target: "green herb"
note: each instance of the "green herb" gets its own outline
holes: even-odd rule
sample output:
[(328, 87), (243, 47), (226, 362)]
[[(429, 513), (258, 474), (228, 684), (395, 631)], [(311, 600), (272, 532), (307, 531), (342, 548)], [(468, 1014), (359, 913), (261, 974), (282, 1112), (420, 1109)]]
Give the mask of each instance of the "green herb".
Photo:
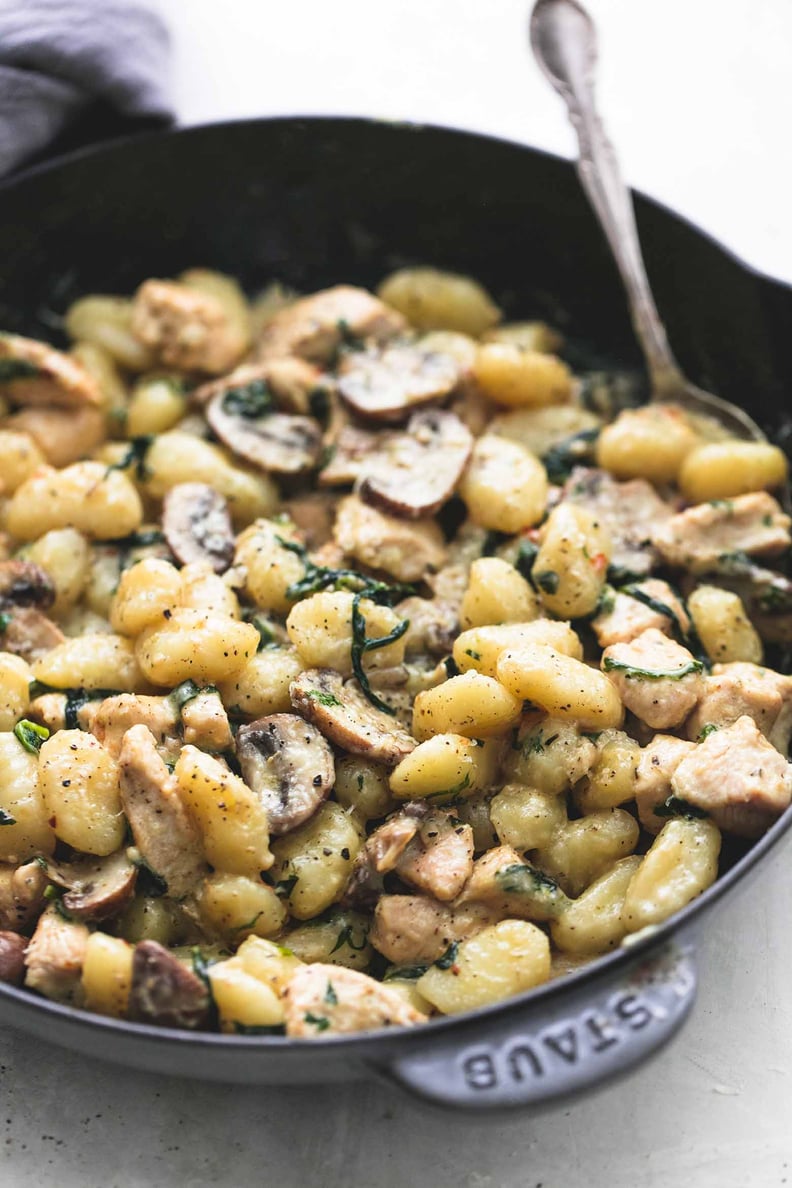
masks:
[(169, 699), (178, 714), (188, 702), (196, 698), (203, 691), (191, 680), (186, 680), (174, 688), (170, 694)]
[(81, 689), (66, 691), (66, 703), (64, 709), (64, 727), (70, 730), (79, 729), (79, 711), (91, 701), (97, 699), (96, 693)]
[(601, 432), (597, 427), (577, 433), (562, 440), (548, 450), (541, 459), (551, 483), (560, 484), (566, 482), (575, 466), (591, 458), (593, 453), (592, 447)]
[(133, 864), (137, 869), (137, 875), (135, 888), (138, 893), (146, 898), (159, 898), (167, 894), (168, 885), (165, 879), (152, 869), (142, 857), (133, 859)]
[(596, 744), (600, 737), (603, 732), (601, 731), (588, 732), (584, 731), (585, 732), (581, 732), (581, 736), (588, 739)]
[(234, 1026), (235, 1034), (257, 1036), (281, 1036), (285, 1035), (285, 1028), (284, 1024), (260, 1025), (245, 1024), (235, 1021)]
[(713, 499), (709, 501), (710, 506), (716, 509), (724, 510), (730, 516), (733, 512), (734, 508), (733, 501), (726, 499)]
[(124, 551), (130, 551), (134, 549), (150, 547), (154, 545), (164, 543), (165, 539), (164, 533), (159, 529), (146, 529), (131, 533), (124, 537), (113, 539), (112, 544)]
[(338, 951), (346, 945), (355, 952), (361, 952), (365, 950), (368, 943), (366, 931), (362, 931), (362, 938), (360, 943), (356, 943), (352, 924), (346, 923), (342, 928), (333, 947), (330, 951), (331, 955)]
[(519, 573), (527, 580), (531, 580), (532, 571), (539, 549), (536, 543), (528, 539), (523, 539), (520, 542), (514, 564)]
[(639, 584), (629, 584), (621, 588), (620, 592), (643, 604), (656, 613), (668, 618), (671, 623), (674, 636), (679, 643), (686, 644), (688, 637), (676, 612), (669, 604), (647, 593)]
[(368, 677), (363, 669), (363, 658), (366, 653), (382, 648), (400, 639), (409, 628), (410, 623), (409, 619), (404, 619), (389, 633), (383, 636), (366, 638), (366, 619), (361, 609), (362, 593), (354, 594), (352, 609), (352, 633), (351, 658), (353, 671), (364, 694), (374, 707), (391, 716), (395, 716), (395, 710), (375, 694), (371, 688)]
[(4, 809), (0, 807), (0, 826), (9, 826), (17, 823), (15, 818)]
[(720, 726), (714, 723), (707, 723), (702, 728), (697, 737), (697, 742), (703, 742), (710, 735), (720, 730)]
[(333, 694), (327, 692), (316, 690), (318, 691), (309, 691), (307, 695), (309, 699), (327, 707), (334, 707), (341, 706), (342, 702)]
[(262, 913), (263, 909), (258, 912), (248, 921), (242, 924), (235, 926), (232, 931), (238, 933), (247, 930), (252, 930)]
[(762, 522), (763, 526), (767, 527), (771, 527), (773, 523), (773, 518), (772, 514), (768, 513), (762, 517)]
[(210, 1016), (209, 1023), (217, 1026), (217, 1009), (208, 968), (215, 962), (205, 957), (198, 946), (194, 946), (191, 951), (191, 961), (193, 973), (203, 984), (207, 992)]
[(671, 670), (659, 670), (643, 668), (629, 664), (611, 657), (606, 657), (603, 662), (603, 671), (618, 671), (623, 673), (627, 679), (663, 680), (661, 679), (680, 680), (690, 674), (700, 673), (703, 668), (703, 662), (693, 659), (679, 669)]
[(485, 557), (493, 555), (497, 550), (509, 540), (509, 535), (495, 530), (491, 530), (486, 533), (481, 549), (481, 556)]
[(411, 966), (393, 967), (388, 970), (383, 977), (383, 981), (416, 981), (430, 968), (426, 965)]
[(446, 970), (452, 968), (456, 962), (458, 954), (459, 946), (459, 942), (452, 942), (445, 951), (434, 963), (436, 967), (442, 970)]
[(13, 616), (6, 612), (0, 612), (0, 634), (4, 634), (7, 629), (13, 620)]
[(353, 331), (346, 319), (339, 318), (336, 324), (340, 337), (339, 352), (346, 351), (355, 351), (364, 349), (365, 345), (364, 340)]
[(600, 593), (595, 611), (595, 617), (599, 615), (611, 613), (614, 610), (616, 593), (612, 587), (606, 583), (603, 587)]
[(310, 1012), (306, 1012), (303, 1017), (305, 1022), (314, 1025), (319, 1032), (326, 1031), (330, 1026), (330, 1022), (328, 1018), (324, 1016), (317, 1016)]
[(697, 819), (706, 818), (710, 815), (704, 810), (684, 799), (671, 794), (665, 801), (655, 805), (654, 811), (655, 815), (663, 818), (680, 817), (688, 819)]
[(546, 746), (550, 745), (558, 739), (558, 732), (545, 739), (541, 728), (536, 734), (529, 735), (523, 743), (522, 748), (523, 754), (540, 754), (544, 752)]
[(10, 358), (0, 358), (0, 383), (9, 383), (19, 379), (36, 377), (41, 374), (40, 368), (26, 360)]
[(556, 593), (558, 589), (560, 580), (557, 572), (550, 570), (533, 575), (533, 582), (545, 593), (552, 595)]
[(330, 397), (328, 391), (323, 388), (318, 388), (309, 393), (309, 410), (311, 415), (324, 427), (328, 420), (330, 412)]
[(272, 395), (265, 381), (260, 379), (256, 379), (247, 384), (231, 387), (225, 391), (222, 401), (222, 411), (229, 415), (242, 417), (246, 419), (256, 419), (270, 414), (273, 410), (273, 402)]
[(481, 661), (481, 654), (478, 652), (471, 649), (465, 649), (465, 655), (476, 661)]
[(14, 733), (17, 739), (26, 751), (37, 755), (42, 745), (50, 736), (50, 731), (45, 727), (26, 719), (21, 719), (14, 728)]
[(534, 867), (526, 863), (508, 865), (495, 873), (495, 880), (501, 890), (506, 894), (513, 894), (530, 900), (544, 915), (552, 917), (562, 910), (570, 902), (556, 881)]
[(257, 651), (261, 651), (273, 644), (275, 641), (275, 636), (272, 627), (264, 617), (258, 613), (254, 612), (245, 618), (255, 627), (259, 635), (259, 640)]
[(334, 989), (332, 982), (328, 980), (326, 989), (323, 1001), (329, 1005), (338, 1005), (338, 997)]
[(459, 668), (452, 656), (447, 656), (443, 662), (446, 672), (448, 678), (461, 674)]
[(470, 786), (471, 780), (470, 772), (467, 772), (458, 784), (448, 789), (426, 795), (424, 799), (430, 801), (452, 799), (466, 790)]
[(284, 898), (288, 898), (291, 894), (298, 880), (298, 876), (294, 875), (275, 883), (275, 891), (277, 895)]
[(138, 481), (145, 482), (151, 475), (146, 463), (146, 456), (148, 451), (155, 439), (154, 435), (148, 434), (134, 437), (130, 440), (127, 450), (121, 459), (116, 463), (109, 465), (107, 469), (108, 473), (116, 470), (124, 471), (134, 466), (134, 474)]

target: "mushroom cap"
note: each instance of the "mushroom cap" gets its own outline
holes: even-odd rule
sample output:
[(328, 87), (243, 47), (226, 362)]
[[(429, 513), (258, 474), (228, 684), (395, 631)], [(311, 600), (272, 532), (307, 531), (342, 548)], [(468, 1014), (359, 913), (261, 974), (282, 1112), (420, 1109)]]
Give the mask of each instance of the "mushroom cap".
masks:
[(254, 402), (247, 408), (240, 400), (232, 398), (237, 389), (220, 392), (210, 401), (206, 411), (207, 421), (220, 440), (236, 455), (264, 471), (279, 474), (296, 474), (309, 469), (317, 464), (322, 448), (322, 431), (317, 421), (310, 417), (293, 415), (272, 411), (262, 403), (260, 412)]
[(227, 502), (224, 496), (206, 483), (178, 483), (167, 492), (163, 506), (163, 531), (169, 548), (182, 564), (200, 561), (208, 562), (217, 573), (224, 573), (233, 560), (235, 543)]
[(466, 425), (452, 412), (436, 409), (427, 409), (414, 414), (403, 433), (383, 435), (363, 463), (358, 491), (362, 499), (398, 516), (413, 518), (434, 514), (454, 493), (472, 451), (473, 437)]
[(332, 750), (318, 729), (296, 714), (280, 713), (262, 718), (240, 728), (236, 737), (236, 749), (244, 781), (259, 797), (266, 810), (271, 834), (280, 835), (290, 831), (311, 817), (331, 791), (336, 776)]
[(379, 350), (370, 349), (351, 352), (343, 359), (338, 371), (337, 391), (350, 407), (362, 417), (378, 421), (402, 422), (415, 406), (442, 401), (457, 387), (461, 376), (460, 364), (449, 355), (408, 343), (398, 343)]
[(310, 669), (301, 673), (290, 686), (291, 703), (303, 716), (318, 727), (326, 737), (349, 753), (360, 755), (393, 767), (417, 746), (417, 742), (399, 724), (394, 718), (378, 709), (368, 701), (355, 680), (344, 683), (341, 674), (331, 669)]

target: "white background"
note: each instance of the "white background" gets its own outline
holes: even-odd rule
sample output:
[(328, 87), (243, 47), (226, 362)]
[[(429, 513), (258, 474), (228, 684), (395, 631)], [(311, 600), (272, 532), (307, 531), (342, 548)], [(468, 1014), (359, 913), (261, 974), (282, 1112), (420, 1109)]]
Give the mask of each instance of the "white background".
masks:
[[(45, 1048), (40, 1042), (0, 1030), (0, 1184), (32, 1188), (56, 1180), (61, 1188), (111, 1188), (276, 1185), (280, 1188), (536, 1188), (769, 1188), (792, 1181), (792, 961), (790, 954), (792, 875), (789, 847), (710, 923), (701, 954), (702, 985), (695, 1013), (678, 1042), (627, 1081), (546, 1115), (495, 1122), (439, 1117), (377, 1085), (283, 1090), (197, 1085), (112, 1068)], [(183, 122), (275, 113), (336, 113), (411, 118), (493, 132), (569, 155), (573, 144), (558, 99), (544, 84), (526, 52), (524, 0), (157, 0), (174, 28), (174, 93)], [(792, 280), (789, 98), (792, 3), (776, 0), (590, 0), (602, 36), (601, 102), (629, 182), (691, 217), (760, 269)]]

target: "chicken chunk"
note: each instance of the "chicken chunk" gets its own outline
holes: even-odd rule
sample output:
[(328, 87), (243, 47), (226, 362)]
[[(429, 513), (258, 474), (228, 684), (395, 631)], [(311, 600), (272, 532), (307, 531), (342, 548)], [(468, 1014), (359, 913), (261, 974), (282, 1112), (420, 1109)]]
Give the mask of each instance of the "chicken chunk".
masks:
[(98, 383), (76, 359), (53, 348), (49, 344), (15, 335), (1, 334), (0, 339), (0, 393), (13, 405), (36, 406), (56, 406), (74, 409), (83, 406), (101, 406), (103, 399)]
[(781, 814), (792, 801), (792, 767), (761, 733), (753, 719), (745, 715), (731, 725), (710, 734), (679, 764), (672, 778), (672, 791), (682, 800), (708, 814), (719, 828), (749, 838), (759, 837)]
[(49, 881), (40, 862), (35, 859), (16, 867), (4, 864), (0, 866), (0, 930), (18, 931), (26, 927), (44, 907), (44, 891)]
[(219, 694), (213, 690), (203, 689), (180, 709), (184, 736), (184, 742), (212, 752), (222, 752), (233, 747), (234, 739), (228, 717)]
[(448, 902), (458, 895), (472, 874), (473, 868), (474, 838), (471, 826), (461, 822), (450, 812), (435, 809), (429, 812), (421, 822), (418, 830), (396, 863), (395, 870), (403, 881), (441, 902)]
[(475, 903), (483, 905), (500, 919), (515, 918), (537, 921), (544, 921), (555, 918), (568, 906), (569, 900), (555, 881), (525, 861), (517, 851), (508, 845), (501, 845), (490, 850), (476, 861), (471, 876), (454, 906)]
[(335, 541), (343, 551), (367, 567), (385, 572), (400, 582), (412, 582), (420, 580), (429, 572), (438, 570), (446, 561), (446, 549), (441, 530), (435, 520), (427, 518), (411, 522), (385, 513), (364, 503), (356, 496), (349, 496), (340, 503), (334, 530)]
[(467, 939), (501, 918), (496, 911), (481, 903), (467, 903), (457, 907), (442, 903), (425, 896), (397, 895), (384, 895), (378, 901), (369, 938), (370, 943), (391, 962), (397, 965), (427, 964), (437, 960), (453, 942)]
[(652, 528), (652, 540), (665, 562), (676, 567), (689, 569), (694, 573), (704, 573), (711, 570), (729, 554), (742, 553), (751, 556), (775, 556), (790, 546), (790, 518), (784, 513), (775, 499), (765, 492), (757, 492), (726, 500), (717, 500), (691, 507)]
[(412, 1008), (396, 991), (363, 973), (335, 965), (316, 963), (300, 966), (291, 977), (284, 993), (285, 1022), (287, 1035), (297, 1038), (315, 1038), (392, 1026), (417, 1024), (426, 1021), (426, 1016)]
[(15, 985), (21, 985), (24, 979), (25, 971), (25, 963), (24, 956), (27, 942), (25, 938), (13, 932), (0, 931), (0, 983)]
[(152, 279), (144, 282), (135, 294), (131, 327), (138, 340), (154, 351), (163, 364), (181, 369), (219, 375), (231, 369), (241, 358), (249, 344), (242, 327), (229, 318), (221, 303), (212, 295), (176, 282)]
[(90, 727), (91, 731), (106, 750), (115, 758), (119, 758), (126, 733), (131, 727), (141, 725), (147, 728), (153, 737), (161, 755), (166, 758), (177, 758), (181, 744), (179, 733), (179, 717), (172, 701), (167, 697), (130, 694), (122, 694), (106, 698), (99, 703), (93, 715)]
[(728, 727), (745, 715), (753, 719), (760, 730), (783, 755), (787, 756), (792, 732), (792, 678), (753, 663), (736, 662), (714, 666), (712, 673), (704, 678), (702, 694), (698, 705), (685, 724), (686, 737), (696, 741), (707, 726)]
[(410, 625), (404, 637), (406, 656), (412, 656), (427, 653), (433, 656), (448, 656), (452, 650), (455, 639), (459, 633), (459, 622), (458, 607), (442, 598), (426, 599), (415, 596), (411, 596), (398, 604), (395, 609), (400, 618), (408, 620)]
[(658, 734), (646, 747), (642, 748), (637, 769), (635, 788), (635, 797), (642, 826), (652, 834), (657, 834), (665, 823), (665, 818), (656, 814), (655, 809), (663, 804), (672, 794), (671, 780), (678, 766), (696, 748), (693, 743), (670, 735)]
[(320, 365), (332, 362), (340, 346), (349, 339), (384, 342), (406, 331), (407, 324), (403, 317), (362, 288), (340, 285), (301, 299), (278, 312), (265, 326), (259, 338), (255, 351), (257, 359), (264, 360), (293, 355)]
[(80, 1006), (82, 999), (81, 975), (89, 933), (87, 925), (66, 920), (53, 904), (41, 916), (26, 950), (25, 960), (26, 968), (25, 985), (52, 1000)]
[(672, 515), (672, 508), (660, 498), (652, 486), (643, 479), (634, 479), (627, 482), (618, 482), (604, 471), (579, 467), (573, 471), (563, 489), (563, 499), (583, 507), (606, 526), (612, 541), (611, 569), (625, 576), (641, 577), (649, 573), (657, 563), (657, 553), (653, 545), (652, 532)]
[(602, 667), (616, 688), (625, 706), (642, 721), (654, 729), (664, 729), (677, 726), (688, 716), (701, 695), (703, 684), (701, 675), (702, 665), (690, 652), (652, 627), (630, 642), (611, 645), (603, 652)]
[(690, 619), (681, 600), (667, 582), (657, 579), (649, 579), (616, 593), (611, 607), (599, 613), (591, 623), (600, 647), (605, 648), (617, 643), (629, 643), (646, 630), (654, 628), (674, 638), (680, 635), (686, 636), (690, 629)]
[(118, 758), (121, 770), (120, 788), (122, 805), (132, 831), (135, 843), (147, 865), (166, 882), (169, 896), (179, 899), (187, 895), (207, 873), (200, 836), (179, 797), (177, 782), (158, 753), (154, 736), (146, 726), (140, 724), (131, 727), (124, 735)]

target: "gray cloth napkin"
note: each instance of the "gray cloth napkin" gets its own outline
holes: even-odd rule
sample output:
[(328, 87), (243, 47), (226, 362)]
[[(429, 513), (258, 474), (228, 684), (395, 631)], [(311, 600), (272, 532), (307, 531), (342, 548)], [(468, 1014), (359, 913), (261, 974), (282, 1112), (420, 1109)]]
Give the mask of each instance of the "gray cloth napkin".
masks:
[(101, 139), (130, 130), (168, 123), (173, 115), (167, 98), (168, 34), (159, 16), (134, 0), (0, 0), (0, 177), (48, 150), (70, 148), (93, 139)]

